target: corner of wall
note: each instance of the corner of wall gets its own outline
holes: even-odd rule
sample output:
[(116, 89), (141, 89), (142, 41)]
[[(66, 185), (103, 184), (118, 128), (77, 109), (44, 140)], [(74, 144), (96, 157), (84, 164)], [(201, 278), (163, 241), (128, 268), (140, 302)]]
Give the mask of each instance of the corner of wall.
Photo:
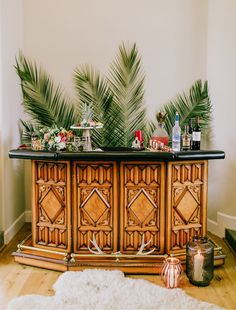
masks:
[(8, 244), (17, 233), (23, 226), (25, 222), (25, 212), (23, 212), (12, 224), (4, 233), (4, 244)]
[(207, 223), (208, 231), (222, 238), (225, 236), (225, 229), (227, 228), (231, 229), (236, 230), (236, 218), (235, 216), (231, 216), (221, 212), (217, 212), (217, 221), (214, 221), (208, 218)]

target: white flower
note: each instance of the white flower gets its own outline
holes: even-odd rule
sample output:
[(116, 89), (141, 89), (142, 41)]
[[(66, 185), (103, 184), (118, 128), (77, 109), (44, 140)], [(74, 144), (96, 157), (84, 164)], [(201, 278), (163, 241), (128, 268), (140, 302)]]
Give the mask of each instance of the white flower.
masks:
[(49, 144), (50, 147), (52, 147), (54, 143), (54, 141), (53, 140), (49, 140), (48, 144)]
[(58, 149), (61, 150), (65, 149), (66, 147), (66, 146), (65, 142), (60, 142), (58, 145)]
[(56, 143), (60, 143), (61, 139), (61, 136), (56, 136), (58, 137), (54, 137), (56, 138), (54, 139)]

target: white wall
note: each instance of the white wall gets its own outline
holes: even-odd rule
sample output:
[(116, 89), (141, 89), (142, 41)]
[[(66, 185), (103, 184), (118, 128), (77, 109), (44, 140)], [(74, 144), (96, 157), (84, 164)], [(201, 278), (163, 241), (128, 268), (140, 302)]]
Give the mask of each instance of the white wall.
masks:
[(203, 0), (150, 0), (146, 1), (140, 0), (87, 0), (49, 0), (24, 0), (24, 51), (26, 55), (36, 60), (51, 74), (53, 78), (64, 86), (68, 93), (73, 93), (74, 89), (72, 85), (72, 74), (76, 66), (86, 63), (92, 64), (106, 74), (110, 64), (116, 53), (121, 42), (136, 42), (142, 58), (147, 77), (146, 84), (146, 98), (150, 115), (177, 93), (187, 89), (197, 79), (206, 77), (206, 50), (207, 2)]
[(20, 142), (18, 128), (18, 119), (22, 116), (21, 97), (19, 82), (14, 69), (15, 57), (19, 49), (23, 47), (22, 28), (22, 1), (8, 0), (1, 0), (0, 5), (0, 31), (1, 35), (0, 48), (1, 63), (0, 78), (1, 87), (0, 98), (0, 161), (0, 213), (1, 217), (0, 224), (0, 229), (4, 231), (5, 240), (6, 244), (11, 238), (23, 222), (22, 212), (24, 216), (24, 179), (23, 162), (10, 160), (8, 157), (8, 151), (18, 146)]
[[(214, 118), (213, 122), (214, 130), (213, 148), (220, 149), (226, 151), (226, 158), (222, 161), (212, 162), (210, 166), (209, 199), (209, 215), (219, 226), (225, 220), (231, 228), (236, 229), (236, 141), (235, 134), (236, 96), (236, 4), (236, 0), (209, 0), (208, 31), (207, 70), (207, 77), (209, 81), (211, 97), (214, 108)], [(231, 219), (229, 224), (228, 221), (229, 215)], [(228, 215), (222, 217), (222, 213)]]

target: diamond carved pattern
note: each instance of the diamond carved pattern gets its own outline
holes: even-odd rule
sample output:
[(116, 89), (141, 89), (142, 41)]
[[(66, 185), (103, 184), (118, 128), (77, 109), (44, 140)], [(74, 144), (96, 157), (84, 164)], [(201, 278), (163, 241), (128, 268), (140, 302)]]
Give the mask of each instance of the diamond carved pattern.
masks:
[(185, 189), (179, 198), (178, 201), (178, 203), (175, 209), (178, 213), (184, 222), (187, 224), (190, 220), (193, 214), (196, 210), (197, 209), (199, 204), (198, 203), (192, 194), (188, 189)]
[(61, 212), (63, 208), (63, 203), (59, 201), (59, 200), (56, 194), (51, 188), (43, 198), (41, 202), (41, 205), (49, 220), (53, 223)]
[(95, 225), (103, 215), (110, 207), (106, 200), (103, 197), (96, 188), (95, 188), (86, 199), (82, 205), (81, 206), (81, 207), (84, 211), (94, 223)]
[(132, 200), (128, 206), (129, 209), (137, 219), (141, 225), (142, 224), (145, 222), (145, 221), (153, 211), (157, 209), (157, 207), (153, 201), (150, 198), (144, 189), (141, 189), (137, 194)]

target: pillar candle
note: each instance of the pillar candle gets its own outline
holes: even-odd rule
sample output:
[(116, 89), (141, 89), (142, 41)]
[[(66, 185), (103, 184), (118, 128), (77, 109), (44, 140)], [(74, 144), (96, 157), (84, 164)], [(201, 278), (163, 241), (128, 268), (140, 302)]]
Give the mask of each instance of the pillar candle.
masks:
[(194, 257), (194, 264), (193, 277), (194, 281), (203, 281), (203, 269), (204, 257), (199, 251)]

